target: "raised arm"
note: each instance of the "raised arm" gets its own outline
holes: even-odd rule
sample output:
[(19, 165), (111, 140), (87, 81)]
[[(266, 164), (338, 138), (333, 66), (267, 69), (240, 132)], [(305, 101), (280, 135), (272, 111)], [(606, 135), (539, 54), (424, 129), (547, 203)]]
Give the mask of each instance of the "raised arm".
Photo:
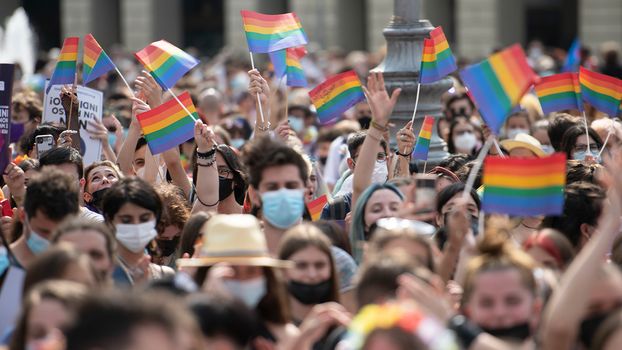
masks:
[[(270, 88), (267, 82), (261, 75), (257, 69), (254, 69), (248, 72), (250, 79), (248, 91), (252, 96), (256, 104), (256, 119), (254, 129), (254, 136), (260, 136), (269, 132), (271, 126), (269, 121), (270, 112), (269, 114), (270, 107), (269, 99), (270, 93)], [(257, 94), (260, 100), (265, 119), (262, 124), (262, 118), (260, 114), (260, 109), (257, 103)]]
[(360, 195), (370, 184), (375, 162), (377, 158), (376, 151), (385, 131), (388, 130), (388, 124), (391, 113), (401, 91), (399, 88), (393, 91), (390, 97), (385, 87), (382, 73), (378, 72), (371, 72), (368, 79), (367, 87), (363, 87), (366, 96), (372, 112), (372, 122), (358, 155), (354, 169), (353, 178), (353, 191), (351, 207), (355, 208), (357, 199)]
[(607, 197), (608, 204), (604, 206), (604, 211), (599, 221), (596, 232), (572, 262), (561, 279), (561, 283), (553, 294), (544, 313), (541, 330), (543, 349), (570, 349), (575, 341), (581, 320), (587, 309), (592, 286), (596, 280), (600, 276), (599, 269), (604, 263), (604, 259), (619, 231), (620, 222), (622, 185), (622, 176), (619, 170), (622, 165), (622, 154), (619, 149), (614, 152), (613, 160), (607, 163), (607, 168), (610, 178), (611, 187)]
[(211, 128), (199, 121), (195, 122), (194, 136), (197, 147), (197, 167), (196, 196), (197, 200), (193, 203), (192, 213), (203, 211), (216, 211), (219, 203), (219, 182), (216, 161), (216, 147), (215, 136)]
[(410, 120), (403, 128), (398, 131), (396, 139), (397, 139), (397, 152), (394, 158), (394, 163), (390, 169), (394, 169), (391, 178), (404, 177), (410, 176), (410, 172), (409, 165), (413, 148), (415, 143), (415, 136), (412, 130), (412, 123)]
[(136, 116), (149, 110), (151, 108), (144, 102), (137, 98), (133, 98), (132, 114), (130, 126), (128, 130), (128, 133), (120, 149), (117, 159), (118, 165), (121, 171), (127, 176), (131, 176), (135, 175), (132, 163), (135, 150), (138, 140), (141, 136), (141, 129)]
[(186, 198), (189, 198), (191, 189), (191, 183), (185, 171), (181, 162), (180, 153), (178, 147), (174, 147), (162, 153), (162, 156), (166, 165), (168, 172), (171, 177), (173, 185), (174, 184), (181, 188)]

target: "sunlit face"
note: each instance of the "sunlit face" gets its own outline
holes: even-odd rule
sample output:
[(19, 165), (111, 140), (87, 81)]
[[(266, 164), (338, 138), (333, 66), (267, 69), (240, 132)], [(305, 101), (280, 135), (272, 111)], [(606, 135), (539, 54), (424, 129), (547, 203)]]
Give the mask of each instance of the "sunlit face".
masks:
[(101, 276), (105, 276), (112, 271), (113, 266), (113, 262), (110, 257), (112, 253), (107, 250), (106, 240), (103, 235), (103, 234), (93, 230), (81, 230), (63, 234), (58, 241), (61, 242), (66, 242), (74, 246), (80, 252), (89, 256), (94, 267)]
[(288, 259), (294, 262), (295, 266), (294, 268), (286, 270), (286, 275), (289, 280), (307, 284), (316, 284), (328, 280), (331, 276), (330, 261), (328, 256), (318, 248), (314, 246), (308, 246), (291, 255)]
[(119, 180), (117, 172), (111, 168), (107, 166), (98, 166), (93, 169), (89, 174), (87, 179), (87, 185), (86, 192), (91, 193), (91, 194), (99, 190), (111, 187), (115, 183)]
[(520, 115), (515, 115), (510, 117), (509, 117), (507, 121), (506, 127), (508, 130), (515, 129), (530, 130), (530, 128), (528, 120), (526, 116)]
[(262, 173), (262, 180), (259, 184), (258, 190), (260, 194), (271, 191), (276, 191), (283, 188), (292, 189), (301, 189), (305, 187), (305, 184), (301, 178), (299, 168), (291, 163), (286, 165), (276, 166), (265, 168)]
[[(453, 211), (457, 203), (459, 203), (462, 197), (462, 191), (453, 196), (441, 209), (441, 213), (438, 213), (437, 218), (437, 226), (444, 227), (444, 219), (447, 214)], [(476, 203), (474, 199), (469, 195), (466, 199), (466, 209), (468, 214), (473, 217), (479, 217), (479, 211)]]
[(66, 309), (62, 303), (57, 300), (49, 298), (44, 298), (38, 303), (33, 305), (27, 318), (25, 341), (26, 345), (26, 348), (36, 348), (35, 345), (45, 339), (53, 330), (62, 328), (70, 321), (70, 317)]
[[(575, 144), (572, 151), (575, 152), (583, 152), (587, 151), (588, 143), (588, 139), (586, 135), (582, 134), (575, 140)], [(599, 150), (598, 146), (592, 137), (590, 135), (589, 140), (589, 147), (591, 151), (594, 150), (598, 151)]]
[(535, 299), (533, 294), (523, 284), (519, 271), (511, 268), (481, 272), (474, 277), (472, 294), (466, 305), (467, 315), (469, 319), (481, 327), (493, 329), (510, 327), (530, 321), (534, 314)]
[(370, 197), (365, 206), (364, 217), (364, 221), (365, 229), (368, 230), (373, 223), (382, 218), (392, 217), (396, 216), (402, 204), (402, 200), (394, 191), (387, 189), (381, 189), (374, 192)]
[(146, 145), (142, 147), (135, 151), (133, 161), (134, 170), (135, 172), (144, 167), (145, 163), (145, 156), (147, 147)]
[(147, 222), (156, 219), (154, 212), (148, 209), (139, 206), (130, 202), (126, 202), (128, 203), (123, 204), (115, 215), (112, 221), (113, 224), (139, 224)]

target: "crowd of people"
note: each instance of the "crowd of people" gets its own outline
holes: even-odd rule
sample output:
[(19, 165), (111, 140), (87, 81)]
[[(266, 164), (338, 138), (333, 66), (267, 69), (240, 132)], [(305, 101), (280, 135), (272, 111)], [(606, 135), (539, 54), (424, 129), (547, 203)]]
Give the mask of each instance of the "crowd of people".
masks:
[[(64, 126), (46, 123), (42, 114), (43, 88), (36, 78), (16, 82), (11, 107), (14, 160), (2, 173), (3, 215), (0, 220), (0, 348), (93, 350), (102, 349), (616, 349), (622, 345), (622, 242), (620, 236), (622, 204), (622, 124), (589, 108), (587, 126), (576, 110), (543, 115), (536, 95), (526, 94), (516, 112), (509, 116), (490, 155), (535, 158), (562, 151), (568, 158), (563, 215), (540, 218), (482, 214), (481, 168), (472, 189), (464, 186), (489, 131), (456, 74), (452, 88), (441, 96), (442, 115), (434, 121), (440, 137), (446, 142), (449, 156), (424, 171), (434, 179), (433, 191), (418, 191), (416, 177), (424, 172), (423, 164), (410, 157), (418, 134), (408, 123), (393, 136), (389, 131), (390, 117), (401, 91), (387, 91), (382, 73), (368, 71), (379, 63), (383, 54), (312, 52), (302, 60), (311, 87), (333, 73), (353, 68), (365, 83), (366, 98), (331, 125), (319, 125), (306, 88), (288, 89), (272, 77), (269, 63), (253, 70), (243, 57), (228, 49), (206, 61), (179, 81), (174, 91), (189, 91), (200, 116), (194, 127), (194, 139), (153, 156), (135, 116), (157, 107), (172, 97), (121, 50), (110, 54), (136, 91), (128, 91), (115, 73), (109, 73), (89, 85), (105, 92), (104, 117), (88, 126), (92, 136), (102, 142), (102, 160), (86, 165)], [(531, 65), (542, 75), (558, 71), (563, 61), (534, 42), (527, 51)], [(66, 113), (77, 113), (77, 91), (67, 85), (60, 94)], [(601, 70), (620, 75), (620, 64), (614, 50), (606, 53)], [(318, 220), (313, 220), (307, 204), (325, 195), (329, 198)], [(40, 153), (35, 138), (51, 134), (56, 146)], [(51, 64), (41, 64), (37, 76), (49, 76)], [(583, 65), (600, 65), (587, 55)]]

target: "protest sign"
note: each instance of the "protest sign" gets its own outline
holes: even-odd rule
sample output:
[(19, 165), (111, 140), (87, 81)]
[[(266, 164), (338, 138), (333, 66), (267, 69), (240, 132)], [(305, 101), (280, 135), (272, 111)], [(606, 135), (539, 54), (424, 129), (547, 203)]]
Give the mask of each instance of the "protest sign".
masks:
[(0, 171), (4, 171), (11, 159), (11, 155), (9, 147), (10, 141), (9, 139), (10, 135), (11, 107), (13, 81), (14, 75), (14, 64), (0, 64)]
[[(103, 112), (103, 96), (102, 92), (82, 86), (77, 86), (77, 90), (79, 105), (78, 129), (80, 137), (80, 152), (83, 158), (84, 166), (86, 166), (101, 159), (101, 140), (93, 139), (87, 129), (89, 121), (96, 119), (101, 121)], [(44, 106), (43, 121), (59, 125), (66, 126), (66, 119), (60, 96), (61, 86), (52, 86), (49, 92), (44, 96)], [(76, 129), (75, 125), (70, 127)]]

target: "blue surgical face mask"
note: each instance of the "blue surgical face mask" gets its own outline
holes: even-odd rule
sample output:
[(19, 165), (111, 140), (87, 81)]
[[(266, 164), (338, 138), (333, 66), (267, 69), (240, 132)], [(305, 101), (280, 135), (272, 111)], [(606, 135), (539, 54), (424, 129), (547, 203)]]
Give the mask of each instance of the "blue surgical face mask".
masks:
[(263, 216), (271, 225), (280, 229), (288, 229), (299, 221), (303, 214), (304, 207), (303, 190), (301, 189), (290, 189), (282, 188), (281, 190), (266, 192), (261, 195)]
[(230, 143), (231, 143), (231, 146), (237, 149), (239, 149), (245, 144), (246, 140), (242, 138), (234, 138), (236, 139), (232, 139)]
[[(577, 151), (573, 153), (573, 158), (574, 160), (583, 161), (585, 158), (587, 154), (587, 151)], [(598, 151), (594, 150), (591, 150), (590, 152), (591, 154), (595, 159), (597, 163), (601, 163), (601, 159), (599, 155), (598, 156)]]
[(110, 146), (114, 148), (116, 140), (117, 140), (117, 135), (114, 133), (109, 132), (108, 135), (108, 142)]
[(555, 152), (554, 148), (550, 145), (542, 145), (541, 147), (543, 151), (547, 154), (553, 154)]
[(37, 255), (45, 251), (50, 246), (50, 242), (35, 232), (31, 230), (30, 233), (27, 243), (28, 248), (32, 251), (33, 254)]
[(304, 121), (300, 118), (292, 116), (290, 116), (288, 120), (289, 124), (290, 127), (297, 133), (301, 133), (304, 129)]

